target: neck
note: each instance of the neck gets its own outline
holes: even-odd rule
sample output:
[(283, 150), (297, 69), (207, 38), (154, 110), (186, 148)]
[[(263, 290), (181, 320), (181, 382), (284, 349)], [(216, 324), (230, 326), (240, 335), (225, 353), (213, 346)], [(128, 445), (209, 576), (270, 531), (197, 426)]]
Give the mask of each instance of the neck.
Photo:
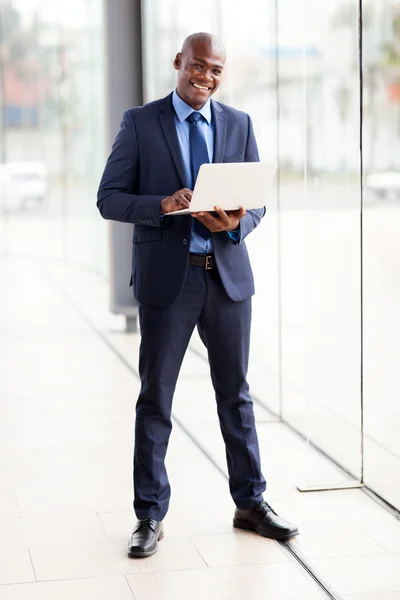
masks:
[(208, 100), (202, 104), (200, 105), (195, 105), (189, 101), (183, 98), (180, 94), (177, 88), (176, 91), (177, 94), (183, 102), (184, 102), (194, 110), (197, 111), (201, 110), (201, 109), (208, 101)]

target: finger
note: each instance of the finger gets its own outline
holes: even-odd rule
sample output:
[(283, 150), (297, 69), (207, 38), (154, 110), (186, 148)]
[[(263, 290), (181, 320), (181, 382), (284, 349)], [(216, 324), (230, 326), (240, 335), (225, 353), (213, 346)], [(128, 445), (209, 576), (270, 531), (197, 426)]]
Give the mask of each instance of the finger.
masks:
[(225, 225), (222, 223), (221, 219), (213, 217), (210, 213), (206, 212), (207, 213), (196, 213), (191, 216), (193, 216), (210, 230), (214, 232), (220, 231), (224, 229)]
[(190, 201), (192, 199), (193, 193), (192, 191), (186, 188), (184, 188), (177, 193), (180, 194), (181, 194)]
[(171, 198), (166, 208), (166, 213), (173, 212), (183, 209), (185, 207), (180, 206), (175, 200), (174, 198)]
[(200, 222), (207, 228), (212, 232), (218, 231), (217, 230), (214, 225), (207, 220), (204, 216), (195, 216), (196, 219)]
[(229, 218), (227, 213), (224, 210), (217, 206), (215, 206), (215, 211), (218, 215), (221, 220), (226, 224), (229, 222)]
[(175, 200), (179, 206), (186, 208), (187, 208), (190, 206), (190, 202), (183, 194), (179, 194), (175, 196)]
[(210, 212), (202, 212), (198, 213), (195, 213), (195, 216), (198, 217), (201, 222), (205, 223), (214, 224), (217, 222), (219, 222), (219, 218), (215, 218)]
[(186, 201), (185, 203), (183, 202), (176, 203), (177, 209), (178, 210), (188, 209), (190, 206), (190, 204)]
[(181, 206), (183, 208), (189, 208), (190, 204), (190, 202), (185, 198), (183, 198), (178, 201), (179, 206)]
[(236, 219), (241, 219), (245, 216), (246, 212), (246, 211), (242, 206), (240, 209), (233, 211), (227, 211), (228, 216), (232, 216), (233, 217)]

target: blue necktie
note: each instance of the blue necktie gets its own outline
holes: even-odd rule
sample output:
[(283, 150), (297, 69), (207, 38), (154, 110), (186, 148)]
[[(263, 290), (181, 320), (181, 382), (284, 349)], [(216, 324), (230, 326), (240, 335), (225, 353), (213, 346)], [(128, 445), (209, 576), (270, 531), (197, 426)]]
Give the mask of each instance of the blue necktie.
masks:
[[(206, 141), (200, 124), (202, 116), (199, 112), (193, 112), (185, 119), (189, 122), (190, 128), (190, 136), (189, 134), (191, 164), (192, 186), (194, 187), (200, 166), (205, 163), (210, 163)], [(210, 238), (211, 234), (210, 230), (204, 226), (201, 222), (194, 218), (193, 226), (196, 233), (206, 240)]]

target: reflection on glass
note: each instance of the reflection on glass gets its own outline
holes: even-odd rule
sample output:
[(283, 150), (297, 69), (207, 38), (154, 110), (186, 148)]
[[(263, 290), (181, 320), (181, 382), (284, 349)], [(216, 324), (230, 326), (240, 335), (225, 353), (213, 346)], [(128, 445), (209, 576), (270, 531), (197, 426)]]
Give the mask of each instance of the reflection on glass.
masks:
[[(228, 57), (223, 80), (215, 99), (249, 113), (252, 118), (262, 160), (277, 160), (277, 112), (275, 54), (275, 4), (273, 0), (252, 0), (244, 5), (238, 0), (227, 2), (220, 0), (216, 3), (209, 1), (196, 6), (196, 31), (208, 31), (220, 36), (226, 47)], [(280, 412), (279, 387), (279, 329), (278, 282), (278, 232), (277, 189), (275, 184), (268, 206), (268, 215), (258, 229), (250, 236), (248, 243), (256, 280), (257, 291), (253, 305), (253, 328), (250, 372), (249, 376), (254, 396), (276, 413)], [(144, 3), (145, 50), (145, 100), (149, 101), (167, 95), (175, 86), (175, 75), (171, 65), (186, 36), (193, 32), (193, 4), (189, 3), (159, 0)]]
[(12, 255), (23, 255), (58, 258), (80, 263), (103, 272), (105, 247), (103, 229), (95, 220), (95, 193), (104, 158), (104, 105), (102, 51), (102, 0), (75, 0), (64, 5), (42, 0), (1, 0), (1, 77), (0, 82), (2, 102), (1, 184), (2, 228), (7, 230), (7, 252)]
[[(260, 414), (269, 419), (261, 404), (282, 417), (355, 475), (360, 477), (361, 341), (360, 155), (359, 148), (360, 104), (358, 50), (358, 1), (346, 0), (324, 3), (317, 0), (249, 0), (245, 6), (238, 0), (207, 1), (196, 7), (196, 29), (215, 32), (228, 47), (227, 75), (217, 98), (252, 115), (262, 160), (279, 160), (280, 172), (262, 224), (247, 241), (256, 277), (251, 364), (249, 377)], [(62, 7), (49, 0), (1, 0), (0, 85), (1, 121), (0, 164), (1, 250), (15, 256), (35, 256), (67, 259), (103, 271), (105, 262), (104, 226), (95, 210), (95, 193), (104, 162), (103, 22), (101, 0), (72, 0)], [(364, 106), (363, 155), (365, 172), (363, 213), (365, 481), (394, 504), (400, 506), (400, 462), (397, 364), (400, 351), (398, 264), (400, 169), (400, 0), (364, 0)], [(172, 61), (184, 38), (193, 31), (193, 5), (179, 0), (144, 2), (145, 44), (145, 101), (165, 96), (176, 85)], [(308, 484), (336, 484), (305, 466)]]
[[(360, 343), (360, 195), (358, 39), (357, 3), (348, 1), (324, 4), (311, 0), (303, 0), (294, 12), (289, 0), (279, 0), (280, 153), (281, 179), (280, 193), (281, 203), (282, 351), (283, 417), (358, 478), (361, 474)], [(339, 482), (327, 479), (324, 474), (307, 472), (305, 484), (312, 485), (334, 485)]]
[(399, 317), (400, 295), (399, 279), (400, 199), (400, 0), (367, 0), (364, 4), (364, 39), (365, 51), (363, 59), (364, 75), (364, 176), (365, 199), (364, 222), (364, 296), (365, 318), (364, 322), (365, 416), (365, 482), (397, 507), (400, 508), (400, 439), (398, 434), (400, 423), (398, 364), (400, 352), (400, 321)]

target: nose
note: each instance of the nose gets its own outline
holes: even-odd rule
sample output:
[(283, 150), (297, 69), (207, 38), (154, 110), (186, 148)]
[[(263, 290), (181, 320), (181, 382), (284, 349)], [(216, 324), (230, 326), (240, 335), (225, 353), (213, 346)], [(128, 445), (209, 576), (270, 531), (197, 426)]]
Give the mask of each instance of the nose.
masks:
[(208, 81), (212, 81), (213, 77), (212, 76), (212, 72), (210, 71), (204, 71), (201, 75), (202, 79)]

